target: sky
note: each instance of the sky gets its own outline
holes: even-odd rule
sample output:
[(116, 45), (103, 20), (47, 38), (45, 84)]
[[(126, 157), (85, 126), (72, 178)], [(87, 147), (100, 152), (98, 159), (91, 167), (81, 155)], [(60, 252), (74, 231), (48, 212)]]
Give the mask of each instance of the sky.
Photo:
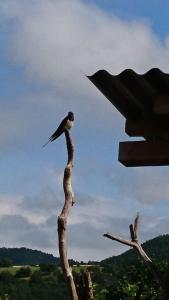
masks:
[(25, 247), (41, 250), (58, 256), (57, 233), (57, 217), (60, 213), (64, 202), (62, 183), (63, 171), (67, 160), (64, 136), (42, 149), (43, 145), (69, 110), (75, 113), (75, 123), (71, 132), (75, 147), (73, 178), (73, 188), (75, 195), (75, 203), (68, 218), (68, 256), (76, 260), (100, 260), (127, 250), (129, 248), (102, 237), (107, 232), (129, 238), (129, 225), (139, 210), (141, 216), (139, 231), (139, 239), (143, 242), (158, 235), (168, 233), (169, 223), (169, 167), (126, 168), (118, 162), (118, 143), (129, 139), (124, 132), (125, 120), (113, 106), (95, 87), (85, 76), (92, 74), (102, 68), (113, 74), (118, 74), (126, 68), (131, 68), (141, 74), (155, 66), (165, 72), (169, 72), (169, 22), (168, 18), (169, 4), (168, 0), (114, 0), (110, 1), (92, 0), (7, 0), (0, 2), (0, 106), (0, 228), (1, 238), (0, 247)]

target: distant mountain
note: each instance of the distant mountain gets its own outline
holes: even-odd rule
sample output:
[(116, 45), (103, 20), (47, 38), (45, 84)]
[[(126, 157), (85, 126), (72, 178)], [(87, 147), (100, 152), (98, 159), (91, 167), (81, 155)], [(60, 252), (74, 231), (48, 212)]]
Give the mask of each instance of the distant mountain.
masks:
[(23, 248), (8, 248), (2, 247), (4, 248), (0, 248), (0, 261), (5, 259), (11, 261), (13, 265), (36, 265), (42, 263), (52, 263), (59, 264), (60, 259), (56, 257), (55, 258), (52, 254), (48, 254), (38, 250), (34, 250), (22, 247)]
[[(142, 246), (145, 251), (152, 260), (161, 260), (166, 259), (164, 260), (169, 260), (169, 234), (165, 234), (167, 235), (162, 235), (148, 241), (142, 244)], [(120, 264), (127, 264), (132, 263), (137, 260), (138, 260), (138, 256), (139, 256), (135, 250), (131, 249), (117, 256), (113, 256), (109, 258), (105, 259), (100, 262), (101, 265)]]
[[(25, 247), (19, 248), (8, 248), (2, 247), (4, 248), (0, 248), (0, 261), (5, 260), (11, 261), (13, 265), (35, 265), (43, 263), (53, 263), (59, 265), (60, 263), (60, 258), (56, 257), (55, 258), (52, 254), (48, 254), (38, 250), (33, 250)], [(169, 234), (165, 234), (167, 235), (162, 235), (157, 237), (142, 244), (143, 248), (150, 257), (155, 260), (162, 260), (164, 259), (169, 260)], [(138, 260), (138, 254), (132, 248), (120, 255), (107, 258), (98, 263), (103, 266), (105, 265), (118, 264), (129, 264), (133, 263)], [(73, 260), (69, 260), (71, 264), (78, 264), (78, 262)], [(97, 264), (97, 262), (90, 262), (90, 264)]]

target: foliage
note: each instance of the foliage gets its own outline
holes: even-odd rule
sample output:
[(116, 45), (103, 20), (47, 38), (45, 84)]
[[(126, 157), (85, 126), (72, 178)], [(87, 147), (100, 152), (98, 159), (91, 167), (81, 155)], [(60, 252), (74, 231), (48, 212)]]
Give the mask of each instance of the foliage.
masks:
[[(141, 262), (139, 262), (135, 265), (121, 265), (113, 267), (113, 265), (109, 268), (97, 266), (96, 265), (88, 267), (92, 277), (94, 290), (94, 299), (97, 300), (130, 300), (135, 299), (150, 300), (161, 300), (163, 299), (160, 288), (151, 275)], [(59, 299), (68, 300), (69, 298), (64, 276), (60, 267), (55, 268), (55, 270), (47, 274), (40, 269), (35, 271), (31, 274), (31, 268), (25, 267), (26, 268), (21, 267), (16, 277), (10, 273), (5, 271), (0, 273), (0, 297), (3, 299), (7, 294), (9, 299), (14, 300), (50, 300)], [(168, 264), (163, 261), (157, 264), (162, 276), (168, 274)], [(80, 271), (79, 268), (75, 267), (73, 272), (75, 277), (77, 278), (79, 272), (83, 272), (87, 269), (82, 267)], [(136, 298), (136, 296), (140, 292), (142, 298)], [(51, 271), (50, 267), (46, 269)]]
[[(68, 296), (67, 289), (63, 277), (57, 276), (56, 274), (51, 276), (44, 276), (40, 270), (35, 272), (30, 276), (30, 272), (30, 268), (26, 267), (28, 268), (21, 268), (20, 275), (27, 275), (30, 277), (26, 278), (21, 278), (21, 276), (14, 276), (8, 272), (2, 272), (0, 275), (0, 299), (19, 300), (47, 300), (45, 299), (51, 300), (60, 299), (67, 300)], [(58, 274), (61, 273), (59, 269)], [(28, 269), (29, 269), (29, 275), (28, 273)]]
[(29, 277), (31, 275), (31, 271), (30, 267), (22, 267), (16, 272), (15, 276), (19, 278)]
[(44, 274), (49, 274), (53, 272), (57, 269), (57, 266), (53, 264), (40, 264), (39, 267), (41, 272), (46, 273)]
[[(73, 274), (76, 280), (78, 277), (79, 273), (83, 273), (86, 269), (90, 271), (93, 283), (94, 293), (94, 300), (139, 300), (162, 300), (163, 298), (162, 292), (158, 284), (140, 259), (130, 250), (125, 253), (117, 257), (109, 258), (99, 263), (94, 262), (87, 265), (81, 265), (76, 262), (76, 266), (73, 266)], [(13, 272), (14, 268), (3, 268), (3, 270), (0, 274), (0, 299), (17, 300), (53, 300), (57, 299), (68, 300), (69, 297), (63, 273), (60, 267), (52, 264), (41, 263), (39, 269), (38, 267), (20, 268), (20, 272), (18, 269), (16, 277)], [(166, 237), (169, 241), (169, 236), (163, 236), (156, 239), (158, 246), (158, 256), (154, 257), (156, 267), (167, 286), (168, 286), (169, 271), (168, 248), (164, 248), (167, 244)], [(149, 252), (156, 248), (154, 245), (154, 239), (153, 242), (153, 246), (151, 250), (151, 241), (145, 243), (145, 247), (149, 247)], [(10, 270), (10, 272), (4, 271), (6, 270)]]
[(11, 260), (6, 258), (2, 258), (0, 262), (0, 268), (4, 268), (12, 266), (13, 264)]

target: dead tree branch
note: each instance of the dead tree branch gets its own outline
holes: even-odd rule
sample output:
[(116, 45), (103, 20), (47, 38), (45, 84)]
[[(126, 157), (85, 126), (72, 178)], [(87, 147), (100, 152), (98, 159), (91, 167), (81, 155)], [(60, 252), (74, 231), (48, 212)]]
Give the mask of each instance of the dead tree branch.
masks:
[(164, 283), (161, 278), (160, 274), (159, 273), (155, 267), (152, 261), (145, 252), (142, 247), (138, 240), (137, 235), (139, 219), (140, 219), (139, 214), (138, 212), (137, 215), (134, 221), (134, 224), (130, 224), (129, 228), (130, 230), (130, 232), (131, 240), (127, 240), (117, 236), (113, 235), (109, 233), (103, 235), (103, 236), (116, 241), (120, 243), (124, 244), (133, 248), (137, 251), (140, 257), (141, 257), (148, 268), (160, 285), (163, 291), (164, 297), (165, 300), (169, 300), (169, 297), (167, 296), (168, 292), (167, 293), (166, 287)]
[(68, 159), (67, 164), (64, 171), (63, 183), (63, 187), (65, 196), (65, 202), (61, 213), (58, 217), (58, 234), (59, 250), (62, 268), (65, 275), (68, 288), (70, 295), (71, 300), (78, 300), (77, 292), (76, 289), (73, 277), (71, 268), (69, 265), (67, 253), (67, 236), (66, 231), (68, 215), (69, 215), (71, 208), (74, 203), (73, 197), (74, 199), (71, 180), (73, 165), (74, 148), (72, 140), (70, 134), (68, 130), (65, 130), (65, 135), (67, 147)]
[(78, 274), (77, 281), (77, 288), (79, 299), (80, 300), (93, 300), (93, 288), (91, 276), (90, 272), (86, 270)]
[(94, 299), (93, 296), (93, 287), (92, 283), (91, 274), (88, 270), (86, 273), (86, 293), (87, 295), (86, 300), (90, 300)]

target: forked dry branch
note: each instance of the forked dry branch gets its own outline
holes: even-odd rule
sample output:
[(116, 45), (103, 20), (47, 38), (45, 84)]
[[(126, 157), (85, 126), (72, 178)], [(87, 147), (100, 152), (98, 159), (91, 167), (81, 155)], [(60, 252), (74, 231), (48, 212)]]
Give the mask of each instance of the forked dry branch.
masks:
[(141, 257), (148, 268), (160, 285), (163, 291), (164, 297), (165, 300), (169, 300), (169, 291), (168, 287), (163, 281), (158, 271), (154, 265), (152, 261), (148, 256), (142, 247), (142, 246), (138, 239), (137, 235), (139, 220), (140, 218), (139, 213), (137, 213), (134, 223), (129, 225), (131, 240), (124, 239), (118, 236), (113, 235), (109, 233), (104, 234), (103, 236), (116, 241), (120, 243), (124, 244), (133, 248), (137, 251), (140, 257)]

